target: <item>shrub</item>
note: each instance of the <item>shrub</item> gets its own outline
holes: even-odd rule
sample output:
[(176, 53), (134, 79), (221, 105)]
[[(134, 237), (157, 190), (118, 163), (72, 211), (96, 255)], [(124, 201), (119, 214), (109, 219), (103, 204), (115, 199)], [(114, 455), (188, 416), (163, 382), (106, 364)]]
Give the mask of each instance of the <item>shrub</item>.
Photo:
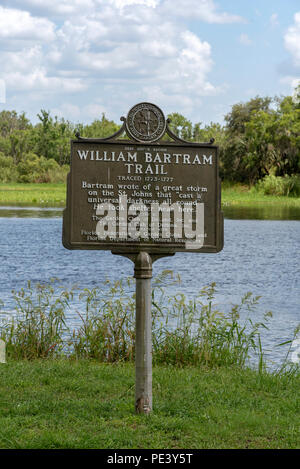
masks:
[(65, 165), (61, 166), (54, 161), (56, 160), (50, 160), (57, 164), (47, 168), (45, 178), (48, 180), (44, 182), (57, 183), (65, 183), (66, 181), (67, 175), (70, 170), (70, 169), (69, 165)]
[(24, 183), (30, 183), (35, 182), (39, 178), (40, 172), (39, 161), (39, 157), (33, 153), (27, 153), (22, 156), (21, 160), (17, 166), (18, 177), (17, 182)]
[(0, 182), (5, 183), (15, 182), (17, 179), (17, 170), (12, 157), (8, 156), (6, 156), (2, 153), (0, 151), (0, 169), (1, 167), (0, 176)]
[(47, 159), (44, 157), (39, 157), (33, 153), (28, 153), (23, 155), (21, 160), (17, 166), (17, 171), (18, 175), (17, 182), (24, 183), (30, 183), (65, 182), (67, 173), (69, 169), (68, 165), (61, 166), (53, 159)]
[(282, 177), (272, 175), (268, 175), (258, 182), (256, 186), (257, 189), (267, 195), (288, 196), (300, 196), (300, 175), (294, 175), (290, 176), (286, 175)]

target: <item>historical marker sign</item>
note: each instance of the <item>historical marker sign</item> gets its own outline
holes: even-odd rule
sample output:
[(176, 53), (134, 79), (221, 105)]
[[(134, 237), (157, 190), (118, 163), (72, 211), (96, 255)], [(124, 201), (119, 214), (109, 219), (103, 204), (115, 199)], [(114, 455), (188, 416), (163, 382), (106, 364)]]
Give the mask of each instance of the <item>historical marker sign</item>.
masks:
[[(184, 141), (172, 133), (162, 111), (152, 103), (139, 103), (130, 110), (120, 130), (107, 139), (86, 139), (79, 136), (71, 142), (71, 167), (67, 182), (67, 207), (64, 212), (63, 229), (63, 245), (69, 249), (104, 249), (129, 257), (135, 264), (134, 274), (136, 279), (136, 339), (135, 343), (136, 377), (136, 412), (149, 413), (152, 409), (152, 342), (151, 319), (151, 290), (152, 262), (160, 257), (171, 255), (177, 252), (219, 252), (223, 246), (223, 217), (220, 207), (220, 182), (218, 174), (218, 148), (211, 143), (192, 143)], [(125, 132), (129, 139), (116, 139)], [(166, 133), (172, 140), (162, 140)]]
[[(182, 141), (170, 132), (162, 112), (158, 107), (148, 103), (140, 103), (130, 110), (122, 128), (132, 140), (102, 139), (87, 139), (79, 138), (71, 142), (71, 169), (68, 179), (67, 208), (64, 214), (64, 231), (63, 240), (64, 246), (70, 249), (102, 249), (132, 252), (146, 251), (150, 254), (174, 253), (179, 251), (200, 252), (219, 252), (223, 246), (223, 218), (220, 209), (220, 183), (218, 173), (218, 148), (211, 144), (196, 144)], [(160, 141), (166, 131), (177, 140), (173, 141)]]

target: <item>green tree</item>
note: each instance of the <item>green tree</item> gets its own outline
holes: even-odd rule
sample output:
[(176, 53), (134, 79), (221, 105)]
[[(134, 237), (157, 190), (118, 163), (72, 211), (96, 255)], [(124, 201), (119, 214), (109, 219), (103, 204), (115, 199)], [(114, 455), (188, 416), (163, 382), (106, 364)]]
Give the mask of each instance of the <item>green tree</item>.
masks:
[(6, 138), (0, 135), (0, 153), (1, 151), (4, 155), (9, 156), (10, 154), (10, 149), (11, 147), (10, 143), (9, 138)]
[(15, 130), (11, 132), (8, 139), (9, 143), (9, 154), (13, 157), (15, 164), (18, 164), (21, 159), (23, 154), (27, 153), (33, 150), (34, 144), (34, 138), (33, 133), (31, 128), (27, 130)]
[(229, 133), (237, 135), (245, 133), (245, 127), (246, 123), (250, 121), (253, 113), (259, 111), (270, 112), (270, 105), (272, 102), (272, 98), (268, 97), (260, 97), (258, 96), (245, 103), (239, 103), (232, 106), (232, 111), (225, 116), (225, 120), (227, 129)]
[[(257, 97), (245, 103), (239, 103), (233, 106), (231, 112), (225, 116), (226, 127), (225, 125), (226, 137), (223, 142), (224, 146), (221, 157), (222, 165), (222, 176), (227, 179), (238, 182), (254, 183), (265, 174), (265, 162), (263, 160), (268, 142), (265, 139), (266, 135), (265, 130), (265, 122), (274, 112), (271, 108), (272, 99), (268, 97), (263, 98)], [(257, 128), (253, 123), (254, 116), (258, 116)]]
[(40, 121), (35, 127), (35, 139), (36, 143), (35, 148), (35, 152), (39, 157), (43, 156), (47, 159), (51, 158), (58, 162), (61, 165), (69, 163), (70, 143), (70, 139), (74, 137), (74, 126), (68, 121), (63, 120), (65, 119), (58, 120), (56, 115), (54, 119), (50, 116), (50, 112), (42, 109), (38, 117)]
[(273, 140), (273, 144), (278, 153), (277, 174), (282, 175), (286, 174), (290, 175), (300, 171), (300, 107), (299, 102), (296, 101), (290, 96), (280, 99), (276, 117), (276, 128), (274, 129)]
[(198, 142), (209, 142), (212, 138), (215, 140), (215, 144), (221, 147), (223, 147), (225, 143), (226, 138), (226, 134), (225, 129), (221, 124), (211, 122), (209, 125), (205, 125), (205, 127), (201, 128), (201, 123), (196, 123), (193, 128), (193, 141)]
[(83, 126), (77, 126), (81, 136), (89, 138), (104, 138), (108, 137), (112, 135), (119, 130), (120, 126), (113, 121), (111, 121), (106, 118), (103, 112), (101, 119), (94, 120), (91, 124)]
[(0, 112), (0, 150), (5, 156), (12, 156), (16, 165), (20, 159), (21, 154), (25, 151), (29, 151), (32, 144), (31, 134), (32, 136), (32, 125), (25, 116), (25, 112), (18, 115), (17, 111), (5, 111)]
[(299, 109), (300, 107), (300, 79), (299, 82), (297, 86), (295, 88), (293, 96), (293, 102), (296, 109)]
[(172, 132), (177, 136), (185, 140), (190, 141), (193, 139), (193, 126), (191, 122), (182, 115), (178, 113), (172, 113), (168, 115), (168, 119), (170, 120), (169, 126)]
[(1, 167), (0, 176), (0, 182), (4, 183), (15, 182), (17, 178), (17, 170), (12, 157), (9, 156), (5, 156), (1, 151), (0, 154), (0, 169)]
[(6, 138), (13, 132), (16, 130), (24, 130), (32, 128), (32, 125), (26, 117), (24, 112), (19, 115), (16, 111), (8, 111), (4, 110), (0, 112), (0, 136)]

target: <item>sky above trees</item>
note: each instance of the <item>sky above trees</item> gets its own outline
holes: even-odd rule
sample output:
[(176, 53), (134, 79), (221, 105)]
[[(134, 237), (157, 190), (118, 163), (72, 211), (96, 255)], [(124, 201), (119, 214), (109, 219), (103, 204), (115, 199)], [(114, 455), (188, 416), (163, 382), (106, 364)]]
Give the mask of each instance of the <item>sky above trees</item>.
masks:
[(104, 114), (118, 123), (121, 115), (125, 115), (134, 104), (141, 101), (150, 101), (160, 106), (165, 113), (179, 112), (194, 122), (222, 122), (234, 103), (247, 101), (257, 95), (262, 96), (287, 95), (292, 93), (300, 78), (300, 0), (252, 0), (248, 2), (237, 0), (45, 0), (1, 0), (0, 12), (0, 111), (4, 109), (23, 111), (34, 122), (40, 109), (47, 109), (54, 115), (76, 122), (90, 122)]

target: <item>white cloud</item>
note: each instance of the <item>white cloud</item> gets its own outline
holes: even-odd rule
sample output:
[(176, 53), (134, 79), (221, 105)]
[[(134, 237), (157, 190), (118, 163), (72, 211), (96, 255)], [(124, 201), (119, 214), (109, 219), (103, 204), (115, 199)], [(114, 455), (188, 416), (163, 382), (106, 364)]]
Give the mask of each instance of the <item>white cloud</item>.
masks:
[(0, 38), (11, 39), (15, 39), (45, 41), (51, 41), (55, 39), (54, 24), (45, 18), (39, 18), (31, 16), (29, 12), (15, 9), (4, 8), (0, 6)]
[(114, 5), (118, 8), (123, 8), (127, 6), (138, 5), (144, 5), (148, 7), (152, 7), (155, 8), (159, 2), (159, 0), (109, 0), (110, 3)]
[(243, 45), (248, 46), (252, 44), (252, 41), (246, 33), (242, 33), (239, 37), (239, 42)]
[(50, 109), (51, 115), (56, 116), (59, 118), (63, 118), (72, 122), (90, 122), (96, 119), (101, 119), (103, 113), (106, 114), (106, 109), (101, 105), (94, 103), (82, 106), (64, 101), (59, 107), (54, 107)]
[(52, 115), (55, 116), (60, 119), (63, 118), (72, 122), (74, 122), (81, 118), (81, 111), (80, 107), (71, 103), (64, 102), (58, 107), (53, 108), (50, 110)]
[(185, 17), (196, 18), (199, 20), (210, 23), (228, 23), (245, 22), (245, 19), (238, 15), (228, 13), (219, 10), (214, 0), (115, 0), (21, 0), (2, 0), (2, 3), (11, 7), (13, 6), (31, 11), (39, 16), (45, 15), (57, 18), (62, 16), (66, 19), (72, 17), (83, 15), (92, 14), (100, 10), (104, 13), (110, 10), (134, 10), (135, 8), (144, 7), (150, 9), (155, 9), (159, 11), (160, 16), (171, 17), (175, 16), (179, 18)]
[(294, 24), (288, 28), (288, 29), (284, 37), (285, 45), (287, 49), (292, 55), (294, 63), (296, 66), (300, 66), (300, 12), (297, 12), (294, 16)]
[(292, 57), (294, 70), (293, 70), (291, 75), (285, 76), (279, 81), (283, 84), (289, 85), (293, 92), (300, 82), (300, 12), (297, 12), (294, 16), (294, 24), (289, 27), (284, 37), (285, 47), (290, 53)]
[[(76, 117), (95, 118), (106, 109), (118, 108), (121, 102), (129, 106), (140, 100), (148, 99), (168, 107), (174, 102), (179, 112), (198, 108), (203, 96), (215, 95), (222, 91), (222, 87), (213, 83), (210, 75), (213, 69), (213, 52), (209, 43), (187, 29), (184, 18), (190, 17), (209, 23), (223, 23), (242, 22), (243, 18), (219, 10), (213, 0), (139, 0), (31, 0), (3, 0), (4, 4), (15, 8), (0, 7), (0, 40), (5, 38), (12, 46), (0, 49), (1, 77), (6, 83), (10, 95), (25, 101), (25, 91), (32, 96), (56, 99), (55, 103), (51, 102), (51, 109)], [(75, 104), (66, 98), (66, 93), (77, 93), (78, 98)], [(79, 107), (78, 100), (85, 103)], [(43, 102), (40, 107), (48, 106)]]
[(286, 76), (284, 77), (279, 81), (283, 84), (285, 84), (290, 86), (291, 90), (293, 90), (299, 85), (300, 81), (300, 73), (298, 77), (294, 76)]
[(92, 103), (94, 104), (91, 104), (84, 106), (82, 111), (84, 115), (86, 115), (88, 119), (88, 120), (101, 119), (102, 114), (106, 112), (105, 108), (103, 106), (96, 103)]
[(82, 14), (92, 10), (98, 2), (95, 0), (26, 0), (2, 0), (3, 5), (5, 5), (11, 8), (14, 7), (23, 10), (30, 11), (34, 16), (38, 16), (40, 17), (45, 16), (53, 18), (68, 17)]
[(47, 76), (47, 71), (42, 67), (38, 67), (25, 75), (19, 71), (7, 73), (6, 75), (6, 81), (9, 89), (13, 89), (17, 92), (24, 91), (33, 91), (37, 92), (41, 90), (47, 91), (48, 94), (53, 94), (54, 92), (65, 93), (70, 93), (79, 92), (87, 88), (78, 78), (69, 78), (51, 77)]
[(5, 103), (6, 101), (6, 88), (5, 81), (1, 79), (0, 80), (0, 103)]
[(221, 24), (246, 22), (241, 16), (237, 15), (230, 14), (226, 12), (219, 12), (217, 7), (213, 0), (187, 0), (183, 1), (179, 0), (165, 0), (161, 3), (165, 13), (171, 15), (175, 15), (181, 17), (188, 17), (198, 19), (208, 23), (217, 23)]
[(28, 91), (37, 91), (44, 90), (51, 94), (55, 92), (78, 92), (84, 90), (86, 86), (80, 78), (76, 77), (60, 76), (56, 72), (54, 76), (49, 74), (47, 67), (47, 55), (44, 56), (44, 48), (40, 45), (36, 45), (30, 48), (25, 48), (18, 51), (10, 52), (3, 52), (0, 56), (2, 64), (2, 75), (6, 81), (8, 90), (14, 90), (15, 92)]
[(212, 67), (211, 51), (211, 47), (209, 43), (205, 41), (202, 42), (197, 36), (189, 31), (186, 31), (181, 34), (185, 46), (181, 50), (177, 59), (179, 67), (178, 67), (180, 75), (184, 79), (186, 88), (191, 90), (196, 95), (204, 95), (213, 93), (213, 95), (216, 91), (215, 87), (208, 82), (206, 78)]

